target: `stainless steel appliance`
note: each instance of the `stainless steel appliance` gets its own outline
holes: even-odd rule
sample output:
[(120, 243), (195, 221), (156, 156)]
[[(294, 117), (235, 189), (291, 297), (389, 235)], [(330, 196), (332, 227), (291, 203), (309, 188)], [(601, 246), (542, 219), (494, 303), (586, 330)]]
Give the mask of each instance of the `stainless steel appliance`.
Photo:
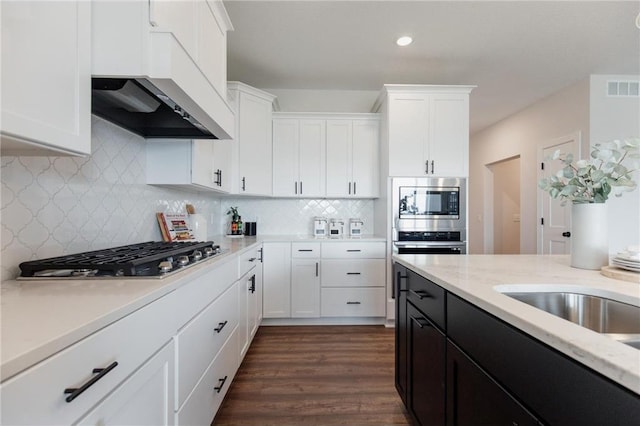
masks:
[(324, 217), (315, 217), (314, 220), (314, 236), (317, 238), (325, 238), (327, 235), (327, 219)]
[(399, 253), (422, 254), (466, 254), (466, 178), (396, 178), (392, 180), (393, 226), (393, 237), (395, 249)]
[(172, 275), (194, 265), (211, 259), (227, 251), (222, 249), (211, 241), (203, 242), (153, 242), (148, 242), (74, 254), (52, 258), (24, 262), (19, 265), (22, 274), (17, 279), (47, 279), (60, 278), (64, 279), (77, 278), (81, 279), (100, 278), (161, 278)]
[(362, 233), (363, 223), (362, 219), (356, 218), (350, 218), (349, 221), (349, 235), (352, 237), (360, 237)]

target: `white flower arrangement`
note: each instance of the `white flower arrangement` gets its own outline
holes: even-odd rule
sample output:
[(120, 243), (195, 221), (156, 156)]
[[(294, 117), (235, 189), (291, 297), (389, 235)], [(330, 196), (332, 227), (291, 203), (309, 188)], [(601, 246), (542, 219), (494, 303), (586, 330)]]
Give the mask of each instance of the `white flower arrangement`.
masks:
[[(574, 165), (572, 153), (562, 154), (559, 150), (554, 152), (552, 159), (561, 161), (564, 166), (557, 174), (540, 180), (539, 187), (543, 190), (548, 192), (552, 198), (561, 198), (563, 206), (568, 199), (574, 203), (604, 203), (612, 192), (617, 198), (624, 192), (633, 191), (637, 186), (631, 175), (638, 170), (638, 159), (640, 159), (640, 138), (622, 139), (595, 145), (589, 160), (578, 160)], [(633, 163), (628, 167), (622, 164), (625, 160)]]

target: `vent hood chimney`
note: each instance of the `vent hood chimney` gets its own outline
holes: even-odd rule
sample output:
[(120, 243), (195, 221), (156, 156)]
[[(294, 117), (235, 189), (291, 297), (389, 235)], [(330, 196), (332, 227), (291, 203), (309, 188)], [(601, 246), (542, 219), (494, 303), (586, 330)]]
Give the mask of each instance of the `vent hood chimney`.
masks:
[[(98, 1), (92, 3), (92, 113), (146, 138), (233, 139), (235, 123), (234, 114), (226, 98), (226, 58), (222, 55), (218, 75), (211, 76), (212, 63), (208, 63), (208, 71), (206, 75), (194, 58), (198, 57), (198, 52), (188, 51), (169, 29), (158, 25), (152, 18), (154, 3), (133, 1), (125, 2)], [(233, 29), (221, 2), (211, 2), (216, 6), (208, 11), (221, 28), (220, 41), (226, 45), (226, 31)]]

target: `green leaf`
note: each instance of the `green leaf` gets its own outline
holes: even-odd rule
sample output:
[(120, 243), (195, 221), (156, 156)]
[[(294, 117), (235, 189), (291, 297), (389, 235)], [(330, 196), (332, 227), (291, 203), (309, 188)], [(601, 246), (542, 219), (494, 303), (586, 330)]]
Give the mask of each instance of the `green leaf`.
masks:
[(569, 166), (562, 168), (562, 176), (566, 178), (570, 178), (574, 177), (574, 169)]

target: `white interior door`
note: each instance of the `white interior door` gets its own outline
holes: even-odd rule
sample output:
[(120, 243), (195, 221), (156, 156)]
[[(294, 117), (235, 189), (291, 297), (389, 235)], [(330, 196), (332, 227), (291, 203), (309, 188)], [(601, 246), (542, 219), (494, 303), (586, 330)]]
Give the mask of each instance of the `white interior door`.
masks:
[[(537, 250), (543, 254), (570, 254), (570, 247), (571, 213), (570, 202), (561, 207), (561, 199), (553, 199), (545, 192), (539, 191), (541, 210), (541, 233), (540, 237), (541, 247)], [(573, 153), (575, 159), (579, 157), (580, 137), (580, 133), (575, 133), (567, 136), (549, 141), (541, 147), (541, 154), (543, 167), (541, 170), (541, 177), (548, 177), (553, 175), (559, 171), (562, 167), (562, 163), (557, 160), (548, 160), (557, 149), (564, 153)]]

